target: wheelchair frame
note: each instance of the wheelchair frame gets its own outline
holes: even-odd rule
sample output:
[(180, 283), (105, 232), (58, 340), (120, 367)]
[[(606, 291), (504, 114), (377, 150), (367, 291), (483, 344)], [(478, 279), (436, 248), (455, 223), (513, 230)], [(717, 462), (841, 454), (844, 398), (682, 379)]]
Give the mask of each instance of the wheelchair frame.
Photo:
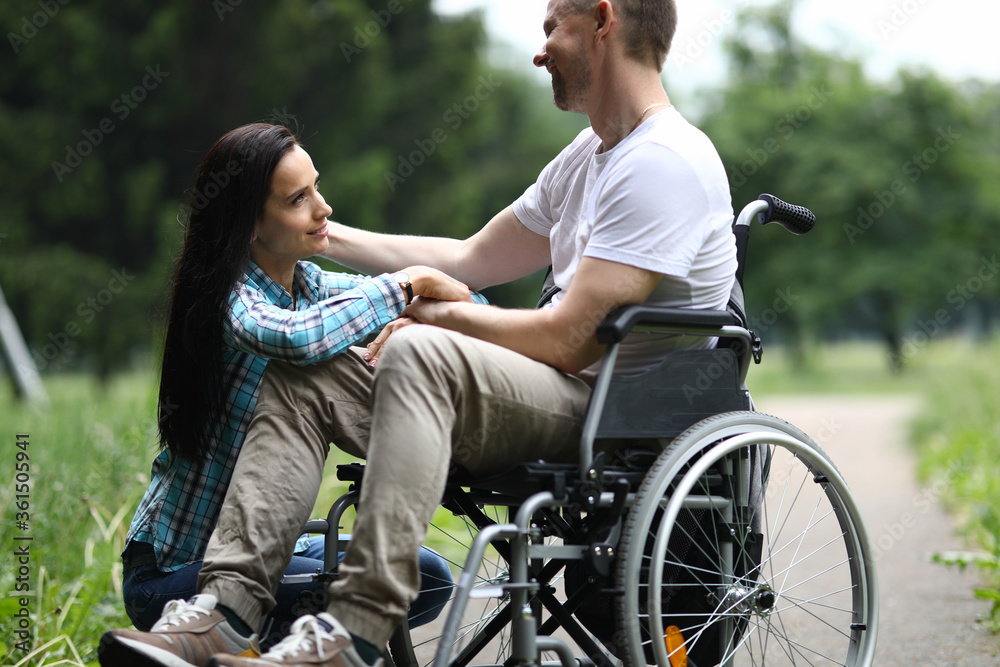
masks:
[[(741, 300), (747, 238), (752, 220), (777, 223), (797, 235), (809, 231), (816, 220), (810, 212), (765, 194), (742, 210), (734, 226), (738, 251), (737, 294), (728, 311), (698, 311), (630, 306), (611, 314), (596, 333), (608, 347), (593, 389), (583, 429), (578, 464), (524, 464), (510, 474), (475, 480), (452, 477), (443, 505), (477, 525), (434, 656), (433, 667), (466, 667), (509, 624), (511, 637), (493, 664), (540, 664), (542, 653), (556, 653), (560, 667), (657, 664), (662, 667), (776, 664), (871, 665), (878, 629), (878, 590), (873, 558), (859, 510), (836, 466), (810, 437), (781, 420), (754, 412), (745, 381), (752, 359), (760, 362), (760, 340), (747, 328)], [(676, 351), (654, 370), (640, 376), (613, 376), (620, 342), (632, 331), (710, 336), (721, 341), (717, 349)], [(336, 578), (336, 553), (345, 546), (336, 529), (345, 510), (358, 501), (363, 465), (341, 466), (338, 475), (357, 484), (332, 507), (328, 519), (310, 522), (305, 530), (327, 534), (325, 579)], [(639, 452), (637, 466), (608, 463), (604, 453), (594, 454), (595, 440), (626, 438), (669, 443), (658, 452)], [(453, 655), (453, 649), (470, 599), (494, 597), (507, 603)], [(779, 550), (772, 543), (794, 517), (792, 506), (804, 495), (814, 506), (804, 528)], [(418, 663), (406, 621), (388, 645), (396, 667)], [(509, 570), (475, 586), (487, 550), (492, 546), (507, 560)], [(565, 568), (586, 574), (586, 585), (575, 586), (564, 604), (557, 599), (554, 578)], [(578, 618), (595, 598), (613, 599), (614, 613), (584, 623)], [(785, 483), (776, 518), (768, 515), (768, 493), (779, 476), (800, 481), (798, 489)], [(813, 567), (832, 550), (835, 564), (789, 584), (792, 568)], [(484, 505), (514, 509), (514, 521), (492, 521), (481, 512)], [(807, 595), (797, 592), (830, 578), (831, 589)], [(577, 656), (568, 642), (552, 633), (562, 629), (587, 656)], [(609, 637), (602, 626), (605, 620), (618, 630)], [(783, 620), (794, 614), (803, 631)], [(546, 533), (562, 539), (546, 544)]]

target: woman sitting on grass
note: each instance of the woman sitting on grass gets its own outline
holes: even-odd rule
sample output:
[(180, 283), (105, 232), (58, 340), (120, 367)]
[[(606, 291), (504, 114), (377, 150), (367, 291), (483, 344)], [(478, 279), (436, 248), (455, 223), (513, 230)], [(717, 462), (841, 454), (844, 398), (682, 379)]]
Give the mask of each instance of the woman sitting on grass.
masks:
[[(364, 277), (327, 272), (303, 260), (327, 249), (327, 217), (333, 213), (318, 190), (319, 179), (310, 157), (286, 127), (255, 123), (232, 131), (220, 138), (201, 162), (190, 204), (184, 248), (175, 273), (159, 390), (159, 428), (162, 450), (152, 465), (152, 480), (132, 522), (124, 551), (124, 598), (127, 612), (137, 628), (146, 630), (161, 617), (166, 602), (195, 596), (206, 545), (214, 528), (256, 404), (260, 383), (269, 358), (297, 365), (312, 365), (345, 354), (345, 365), (367, 374), (373, 371), (350, 347), (397, 318), (416, 294), (443, 300), (470, 300), (468, 287), (440, 272), (426, 267), (410, 267), (401, 274)], [(296, 616), (325, 606), (322, 583), (280, 585), (263, 628), (267, 645), (286, 634)], [(430, 620), (450, 594), (451, 575), (441, 556), (425, 548), (421, 556), (422, 589), (409, 614), (414, 625)], [(313, 538), (288, 547), (288, 574), (313, 573), (323, 565), (323, 539)], [(333, 443), (351, 455), (365, 456), (369, 425), (344, 423)]]

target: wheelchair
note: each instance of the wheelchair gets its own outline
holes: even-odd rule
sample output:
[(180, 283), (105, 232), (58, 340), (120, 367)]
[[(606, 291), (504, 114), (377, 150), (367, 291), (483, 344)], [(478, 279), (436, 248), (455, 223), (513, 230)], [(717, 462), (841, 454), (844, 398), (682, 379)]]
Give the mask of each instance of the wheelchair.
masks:
[[(795, 234), (808, 233), (816, 219), (809, 211), (764, 194), (741, 211), (734, 225), (740, 267), (728, 311), (713, 312), (628, 306), (609, 315), (596, 334), (608, 347), (587, 408), (578, 464), (528, 462), (502, 474), (475, 479), (454, 470), (428, 538), (459, 573), (448, 604), (435, 621), (411, 631), (405, 621), (389, 643), (387, 656), (396, 667), (526, 664), (550, 667), (637, 666), (683, 667), (803, 665), (871, 665), (878, 631), (878, 593), (874, 559), (857, 504), (833, 462), (807, 434), (777, 418), (756, 412), (745, 382), (751, 361), (761, 363), (761, 341), (748, 327), (742, 300), (743, 272), (751, 221), (774, 222)], [(619, 344), (633, 330), (716, 337), (714, 349), (673, 351), (656, 368), (638, 375), (613, 375)], [(339, 466), (337, 476), (353, 485), (333, 506), (327, 519), (310, 522), (306, 530), (327, 533), (327, 578), (336, 577), (336, 553), (345, 546), (337, 531), (346, 510), (358, 501), (363, 465)], [(629, 443), (611, 452), (598, 451), (607, 440)]]

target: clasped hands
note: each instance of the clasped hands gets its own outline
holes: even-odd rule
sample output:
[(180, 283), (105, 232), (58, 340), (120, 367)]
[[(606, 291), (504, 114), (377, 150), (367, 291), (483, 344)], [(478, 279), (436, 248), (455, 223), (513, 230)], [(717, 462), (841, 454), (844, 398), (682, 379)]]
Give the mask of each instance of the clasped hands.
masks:
[(449, 302), (472, 302), (471, 293), (467, 285), (436, 269), (424, 266), (416, 266), (403, 269), (409, 276), (414, 298), (400, 317), (386, 326), (368, 346), (363, 356), (372, 368), (377, 366), (386, 342), (397, 330), (416, 323), (433, 323), (435, 314)]

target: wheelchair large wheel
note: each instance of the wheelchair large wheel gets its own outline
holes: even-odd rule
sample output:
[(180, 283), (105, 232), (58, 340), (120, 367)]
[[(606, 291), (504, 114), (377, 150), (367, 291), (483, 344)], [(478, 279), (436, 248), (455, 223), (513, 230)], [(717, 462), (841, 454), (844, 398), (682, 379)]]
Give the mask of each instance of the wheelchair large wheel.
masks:
[(700, 422), (675, 439), (661, 455), (640, 487), (623, 529), (615, 578), (620, 651), (626, 665), (694, 666), (871, 665), (878, 622), (876, 574), (870, 548), (856, 504), (837, 469), (820, 447), (801, 431), (777, 418), (752, 412), (725, 413)]

